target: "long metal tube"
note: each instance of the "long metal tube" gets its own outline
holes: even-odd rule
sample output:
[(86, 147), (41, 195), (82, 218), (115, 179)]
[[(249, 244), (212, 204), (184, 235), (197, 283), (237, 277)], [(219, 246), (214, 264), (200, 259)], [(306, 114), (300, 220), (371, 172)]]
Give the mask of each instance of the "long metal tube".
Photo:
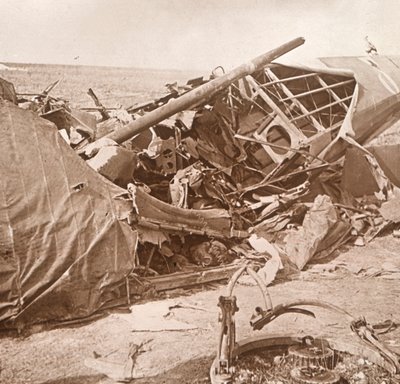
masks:
[(257, 57), (249, 62), (241, 65), (223, 76), (216, 78), (194, 89), (158, 108), (146, 114), (142, 117), (112, 132), (105, 136), (119, 143), (121, 143), (131, 138), (135, 135), (168, 118), (181, 111), (188, 109), (206, 98), (211, 97), (237, 80), (262, 68), (275, 59), (303, 44), (305, 40), (301, 37), (293, 40)]

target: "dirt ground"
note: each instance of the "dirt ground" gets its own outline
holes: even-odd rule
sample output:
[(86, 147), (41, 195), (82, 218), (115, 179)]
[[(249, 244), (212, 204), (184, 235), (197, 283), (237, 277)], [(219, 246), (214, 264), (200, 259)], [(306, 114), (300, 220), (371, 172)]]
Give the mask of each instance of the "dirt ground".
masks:
[[(113, 313), (102, 319), (80, 327), (56, 329), (37, 333), (22, 338), (4, 337), (0, 338), (0, 382), (10, 384), (113, 384), (114, 380), (87, 365), (100, 359), (116, 363), (111, 375), (127, 362), (131, 343), (147, 342), (137, 360), (135, 374), (146, 376), (133, 382), (142, 384), (147, 383), (209, 383), (208, 371), (216, 352), (218, 329), (218, 297), (224, 293), (224, 283), (215, 288), (133, 306), (132, 313)], [(400, 287), (398, 283), (400, 267), (400, 239), (389, 235), (376, 239), (363, 248), (347, 247), (328, 263), (314, 264), (293, 279), (275, 283), (268, 289), (274, 304), (299, 298), (320, 299), (340, 306), (355, 316), (364, 315), (371, 324), (390, 319), (396, 323), (400, 323), (400, 309), (399, 305)], [(237, 340), (262, 332), (267, 334), (284, 333), (319, 336), (326, 335), (348, 341), (355, 337), (344, 318), (323, 310), (316, 310), (317, 319), (298, 315), (284, 315), (260, 331), (252, 331), (249, 325), (250, 317), (255, 307), (262, 304), (260, 294), (255, 286), (239, 285), (235, 291), (240, 309), (236, 316)], [(400, 329), (384, 335), (384, 340), (400, 352)]]
[[(148, 343), (144, 346), (145, 352), (138, 357), (135, 374), (146, 376), (133, 382), (141, 384), (209, 383), (209, 369), (217, 348), (217, 336), (219, 331), (217, 302), (220, 295), (224, 294), (224, 284), (218, 284), (212, 290), (209, 286), (203, 290), (187, 291), (179, 296), (175, 293), (169, 298), (132, 306), (132, 313), (113, 313), (97, 321), (75, 328), (62, 328), (40, 332), (18, 338), (0, 335), (0, 384), (112, 384), (116, 381), (88, 366), (88, 362), (102, 359), (122, 365), (127, 362), (131, 344)], [(345, 309), (356, 316), (363, 315), (372, 323), (390, 319), (400, 324), (399, 292), (400, 264), (400, 240), (388, 235), (377, 239), (365, 247), (345, 247), (332, 261), (312, 265), (294, 278), (277, 280), (269, 289), (274, 304), (299, 298), (315, 298), (331, 302)], [(110, 76), (110, 68), (66, 66), (25, 65), (22, 71), (2, 73), (1, 76), (14, 83), (18, 92), (39, 92), (56, 80), (63, 78), (62, 84), (53, 93), (81, 105), (93, 106), (92, 102), (85, 92), (91, 86), (106, 106), (128, 106), (163, 94), (165, 82), (183, 81), (201, 74), (123, 69), (114, 69)], [(317, 319), (295, 315), (284, 315), (259, 332), (252, 331), (248, 323), (254, 308), (262, 304), (257, 287), (241, 285), (235, 290), (240, 311), (236, 314), (237, 340), (262, 332), (264, 334), (285, 333), (317, 336), (322, 335), (349, 340), (355, 339), (344, 318), (322, 310), (315, 311)], [(398, 143), (400, 128), (399, 123), (382, 139), (376, 139), (375, 144)], [(396, 329), (383, 337), (389, 344), (400, 351), (400, 330)], [(120, 366), (116, 365), (110, 373), (115, 375)], [(168, 308), (180, 304), (177, 309)]]

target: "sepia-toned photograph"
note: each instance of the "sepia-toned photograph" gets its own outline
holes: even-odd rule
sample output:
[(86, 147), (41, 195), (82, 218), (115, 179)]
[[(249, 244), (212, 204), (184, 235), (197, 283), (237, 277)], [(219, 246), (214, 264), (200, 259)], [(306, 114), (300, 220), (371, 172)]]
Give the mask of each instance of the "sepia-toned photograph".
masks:
[(0, 39), (0, 384), (400, 384), (400, 1), (389, 0), (0, 0), (2, 24)]

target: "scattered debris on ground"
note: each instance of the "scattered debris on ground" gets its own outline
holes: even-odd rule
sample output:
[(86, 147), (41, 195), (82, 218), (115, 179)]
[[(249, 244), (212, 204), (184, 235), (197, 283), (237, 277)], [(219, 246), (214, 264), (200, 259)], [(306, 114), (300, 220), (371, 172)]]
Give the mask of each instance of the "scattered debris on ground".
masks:
[[(391, 319), (376, 325), (369, 324), (363, 316), (356, 318), (344, 309), (329, 302), (301, 297), (289, 302), (273, 305), (270, 294), (256, 272), (248, 265), (238, 270), (228, 282), (226, 294), (219, 297), (220, 314), (219, 318), (220, 328), (216, 357), (210, 368), (211, 384), (290, 383), (308, 384), (319, 383), (333, 384), (338, 383), (351, 383), (363, 380), (366, 383), (387, 379), (391, 382), (397, 382), (400, 376), (400, 355), (387, 343), (379, 339), (378, 335), (395, 330), (397, 326)], [(287, 314), (296, 314), (315, 318), (316, 314), (307, 308), (320, 308), (342, 315), (350, 328), (362, 343), (357, 349), (356, 343), (337, 343), (334, 337), (332, 341), (322, 338), (315, 339), (311, 334), (303, 337), (291, 335), (292, 329), (286, 330), (279, 336), (267, 334), (258, 335), (242, 340), (237, 340), (237, 331), (235, 321), (235, 315), (239, 310), (236, 296), (233, 291), (240, 277), (245, 272), (256, 282), (262, 294), (262, 304), (255, 308), (249, 322), (253, 330), (261, 330), (281, 316)], [(351, 362), (351, 358), (361, 360), (362, 369)]]
[(245, 384), (262, 383), (269, 384), (302, 383), (380, 383), (393, 384), (399, 379), (391, 377), (386, 370), (361, 357), (350, 355), (342, 352), (338, 352), (336, 358), (338, 360), (333, 370), (328, 370), (322, 366), (296, 367), (292, 360), (289, 351), (285, 351), (280, 355), (271, 356), (271, 352), (264, 351), (244, 356), (239, 360), (233, 383), (238, 384)]
[[(0, 296), (5, 298), (0, 314), (2, 326), (21, 329), (33, 323), (56, 321), (78, 321), (116, 305), (130, 305), (132, 298), (156, 292), (226, 280), (244, 263), (251, 262), (265, 283), (270, 284), (282, 269), (303, 269), (312, 261), (326, 258), (346, 242), (362, 247), (384, 231), (398, 231), (399, 218), (395, 211), (399, 204), (398, 145), (368, 146), (369, 142), (398, 121), (398, 88), (400, 77), (396, 59), (377, 55), (366, 58), (324, 58), (320, 68), (281, 65), (272, 61), (305, 42), (299, 37), (227, 73), (221, 68), (214, 70), (208, 79), (200, 77), (188, 81), (186, 85), (167, 84), (168, 93), (153, 100), (125, 108), (107, 108), (91, 87), (87, 92), (95, 106), (87, 110), (54, 95), (61, 81), (55, 81), (39, 93), (27, 96), (18, 94), (11, 83), (1, 79), (0, 119), (2, 123), (4, 176), (7, 180), (3, 187), (3, 222), (1, 263), (5, 284), (1, 285)], [(250, 240), (253, 235), (264, 240), (261, 246), (254, 246)]]

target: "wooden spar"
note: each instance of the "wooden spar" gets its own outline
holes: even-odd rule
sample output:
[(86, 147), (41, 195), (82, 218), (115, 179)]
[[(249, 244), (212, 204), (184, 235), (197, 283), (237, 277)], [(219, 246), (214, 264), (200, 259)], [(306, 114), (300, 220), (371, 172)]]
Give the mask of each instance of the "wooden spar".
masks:
[(239, 264), (230, 265), (204, 269), (201, 271), (186, 273), (181, 272), (152, 277), (146, 277), (145, 279), (152, 284), (157, 292), (186, 287), (194, 286), (222, 280), (227, 280), (243, 265)]
[[(330, 93), (333, 98), (337, 101), (341, 101), (340, 97), (330, 88), (327, 88), (329, 93)], [(327, 87), (327, 85), (325, 81), (319, 76), (317, 76), (317, 78), (320, 84), (323, 86)], [(348, 111), (348, 106), (343, 102), (340, 103), (345, 110), (346, 111)], [(351, 79), (351, 81), (356, 81), (353, 79)]]
[(286, 115), (275, 103), (268, 95), (264, 90), (256, 81), (253, 77), (249, 75), (250, 76), (246, 76), (246, 78), (249, 84), (252, 88), (254, 92), (258, 94), (263, 100), (266, 104), (267, 103), (285, 124), (286, 128), (290, 127), (295, 131), (299, 131), (296, 125), (292, 123)]
[(335, 105), (340, 104), (345, 101), (349, 100), (353, 97), (352, 95), (347, 97), (346, 97), (337, 101), (325, 105), (321, 107), (311, 111), (306, 114), (299, 116), (290, 120), (293, 122), (306, 117), (310, 115), (314, 114), (330, 107)]
[(264, 54), (257, 57), (251, 61), (236, 68), (230, 72), (220, 77), (214, 79), (190, 91), (162, 106), (148, 113), (134, 121), (105, 136), (119, 143), (121, 143), (131, 138), (137, 134), (166, 119), (183, 110), (188, 109), (206, 98), (209, 98), (239, 79), (256, 71), (259, 70), (277, 58), (303, 44), (305, 38), (297, 38), (289, 42)]
[[(294, 99), (295, 98), (301, 98), (306, 96), (324, 91), (328, 91), (334, 88), (346, 85), (355, 82), (354, 79), (349, 79), (351, 80), (348, 80), (328, 85), (325, 82), (325, 86), (305, 92), (297, 94), (293, 94), (293, 96), (289, 97), (287, 97), (281, 100), (282, 102)], [(336, 99), (337, 102), (340, 98), (335, 94), (338, 99)], [(348, 106), (344, 104), (346, 107)]]
[(276, 80), (261, 84), (259, 84), (263, 87), (281, 83), (283, 83), (300, 79), (302, 79), (316, 76), (319, 74), (317, 73), (308, 73), (306, 74), (300, 75), (292, 77), (281, 79)]
[[(94, 112), (103, 110), (103, 108), (101, 107), (80, 107), (79, 110), (90, 112)], [(106, 107), (104, 108), (108, 111), (120, 109), (116, 107)]]
[(89, 88), (87, 92), (87, 94), (91, 97), (95, 104), (98, 108), (103, 120), (106, 120), (110, 118), (110, 116), (107, 111), (103, 104), (100, 101), (97, 96), (91, 88)]
[[(284, 83), (280, 83), (278, 86), (282, 89), (286, 96), (291, 97), (292, 97), (291, 101), (300, 109), (302, 113), (306, 114), (309, 112), (306, 108), (297, 98), (293, 98), (294, 94), (288, 89)], [(315, 128), (319, 131), (324, 131), (325, 128), (312, 116), (310, 114), (310, 118)], [(272, 80), (279, 80), (279, 79), (271, 70), (267, 69), (266, 72)], [(283, 101), (282, 99), (279, 101)]]
[(60, 79), (56, 81), (48, 86), (41, 94), (42, 95), (46, 96), (60, 83), (62, 79)]

